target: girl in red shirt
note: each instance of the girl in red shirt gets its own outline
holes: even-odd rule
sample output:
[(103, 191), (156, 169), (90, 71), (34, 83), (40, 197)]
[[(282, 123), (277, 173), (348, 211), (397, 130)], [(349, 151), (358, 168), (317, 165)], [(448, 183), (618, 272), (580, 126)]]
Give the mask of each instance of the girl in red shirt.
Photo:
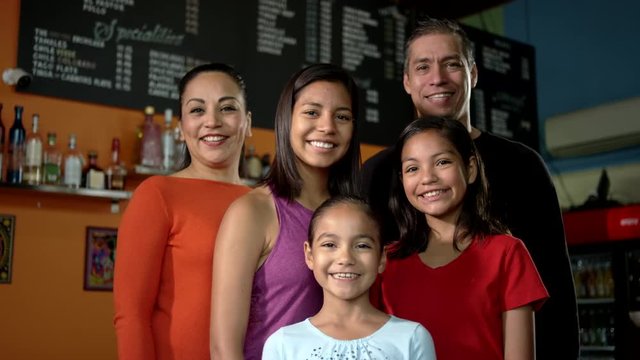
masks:
[(396, 145), (393, 156), (395, 177), (392, 183), (392, 194), (388, 204), (396, 219), (400, 237), (389, 249), (390, 259), (387, 268), (381, 277), (380, 299), (388, 312), (396, 316), (419, 322), (431, 331), (438, 359), (534, 359), (533, 311), (539, 308), (548, 295), (526, 248), (520, 240), (509, 235), (506, 228), (488, 216), (487, 187), (481, 159), (466, 128), (459, 121), (430, 117), (414, 121), (403, 131)]

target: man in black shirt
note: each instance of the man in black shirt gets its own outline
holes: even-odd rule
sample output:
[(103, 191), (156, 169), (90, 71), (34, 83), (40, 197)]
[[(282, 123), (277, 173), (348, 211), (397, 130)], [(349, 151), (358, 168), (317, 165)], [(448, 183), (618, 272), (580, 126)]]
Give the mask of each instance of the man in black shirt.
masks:
[[(547, 169), (542, 159), (535, 151), (521, 143), (512, 141), (471, 127), (470, 110), (471, 89), (476, 85), (478, 75), (470, 40), (458, 25), (448, 20), (428, 19), (419, 23), (407, 42), (403, 83), (406, 92), (410, 95), (418, 116), (438, 116), (454, 118), (466, 125), (483, 160), (490, 190), (492, 213), (508, 226), (513, 235), (523, 240), (533, 259), (550, 296), (540, 311), (535, 314), (536, 352), (538, 359), (577, 359), (579, 354), (579, 335), (576, 300), (572, 275), (567, 250), (562, 219), (556, 192)], [(365, 162), (363, 172), (363, 188), (373, 207), (383, 213), (388, 224), (383, 224), (383, 231), (386, 237), (394, 238), (397, 233), (387, 206), (391, 172), (390, 149), (385, 149)]]

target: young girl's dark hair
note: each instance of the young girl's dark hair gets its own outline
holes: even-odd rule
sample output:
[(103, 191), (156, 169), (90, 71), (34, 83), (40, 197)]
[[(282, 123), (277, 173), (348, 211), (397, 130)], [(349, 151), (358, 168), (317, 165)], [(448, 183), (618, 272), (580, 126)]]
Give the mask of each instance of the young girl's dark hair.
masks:
[(403, 148), (407, 141), (415, 135), (428, 131), (436, 132), (450, 143), (460, 155), (466, 169), (468, 169), (471, 161), (475, 162), (477, 169), (477, 176), (475, 181), (468, 185), (463, 200), (461, 213), (456, 224), (453, 245), (455, 249), (459, 250), (458, 244), (468, 236), (484, 238), (486, 235), (507, 233), (506, 227), (490, 216), (488, 197), (488, 188), (482, 161), (468, 131), (463, 124), (455, 120), (436, 117), (426, 117), (415, 120), (404, 129), (394, 147), (392, 155), (394, 177), (391, 182), (391, 196), (389, 200), (389, 207), (398, 226), (399, 238), (390, 250), (389, 256), (393, 258), (403, 258), (415, 253), (424, 251), (428, 244), (430, 229), (427, 223), (425, 214), (416, 209), (407, 199), (403, 188), (401, 166), (401, 156)]
[[(197, 66), (188, 71), (181, 79), (178, 85), (179, 95), (179, 103), (180, 105), (178, 114), (180, 121), (182, 118), (182, 109), (183, 97), (186, 87), (194, 78), (203, 73), (210, 72), (220, 72), (229, 76), (237, 85), (240, 89), (246, 105), (248, 110), (247, 93), (245, 81), (240, 73), (236, 69), (229, 65), (222, 63), (206, 63)], [(183, 169), (187, 167), (191, 164), (191, 155), (187, 149), (185, 149), (183, 157), (179, 165), (179, 169)], [(244, 156), (240, 156), (240, 168), (242, 168), (242, 164), (244, 160)], [(244, 143), (241, 152), (244, 155)]]
[(308, 235), (307, 242), (311, 245), (313, 244), (313, 240), (317, 225), (318, 219), (322, 217), (327, 211), (337, 206), (345, 204), (356, 206), (368, 217), (376, 224), (376, 233), (380, 242), (380, 251), (384, 247), (384, 243), (382, 243), (380, 219), (367, 202), (367, 201), (355, 195), (338, 195), (325, 200), (314, 212), (311, 218), (308, 230)]
[(268, 184), (276, 194), (291, 200), (300, 195), (303, 184), (296, 166), (295, 156), (291, 145), (290, 134), (293, 108), (301, 90), (311, 83), (318, 81), (326, 81), (340, 83), (345, 87), (351, 98), (351, 106), (353, 117), (353, 131), (347, 153), (335, 164), (330, 167), (328, 191), (332, 195), (357, 193), (358, 186), (359, 170), (361, 162), (357, 123), (359, 108), (359, 94), (357, 85), (350, 75), (340, 67), (330, 64), (314, 64), (300, 70), (291, 77), (282, 92), (277, 107), (275, 121), (276, 149), (272, 166), (263, 183)]

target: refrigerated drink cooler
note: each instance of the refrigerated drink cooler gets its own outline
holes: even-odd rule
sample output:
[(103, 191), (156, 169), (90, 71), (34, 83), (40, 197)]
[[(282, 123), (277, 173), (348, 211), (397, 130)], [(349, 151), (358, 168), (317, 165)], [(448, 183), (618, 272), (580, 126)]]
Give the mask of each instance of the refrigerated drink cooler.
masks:
[(577, 297), (581, 344), (580, 359), (589, 360), (613, 359), (620, 360), (640, 360), (640, 205), (604, 209), (569, 212), (564, 214), (565, 228)]

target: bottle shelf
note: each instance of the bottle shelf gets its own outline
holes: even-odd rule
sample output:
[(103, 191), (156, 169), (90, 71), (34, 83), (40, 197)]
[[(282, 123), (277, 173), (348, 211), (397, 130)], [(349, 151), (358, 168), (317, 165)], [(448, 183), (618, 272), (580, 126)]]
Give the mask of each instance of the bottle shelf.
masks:
[(134, 169), (133, 169), (135, 174), (144, 175), (167, 175), (172, 173), (176, 170), (155, 168), (142, 165), (135, 165)]
[[(159, 168), (154, 168), (141, 165), (137, 164), (133, 169), (133, 174), (138, 175), (145, 176), (143, 177), (154, 175), (167, 175), (171, 174), (175, 172), (175, 170), (167, 170)], [(241, 178), (241, 180), (246, 186), (253, 187), (257, 186), (258, 180), (247, 178)]]
[(114, 201), (127, 200), (131, 198), (132, 193), (128, 191), (112, 190), (87, 189), (85, 188), (70, 188), (65, 186), (51, 185), (36, 185), (12, 184), (2, 183), (0, 187), (4, 188), (21, 189), (51, 193), (74, 195), (109, 199)]
[(580, 305), (587, 305), (606, 304), (612, 304), (615, 302), (615, 298), (577, 298), (577, 304)]
[(11, 189), (57, 194), (74, 196), (100, 198), (112, 201), (110, 209), (112, 213), (118, 213), (120, 210), (120, 206), (119, 202), (130, 199), (132, 195), (132, 192), (119, 190), (104, 190), (80, 188), (70, 188), (65, 186), (53, 185), (34, 185), (18, 184), (0, 183), (0, 188)]

